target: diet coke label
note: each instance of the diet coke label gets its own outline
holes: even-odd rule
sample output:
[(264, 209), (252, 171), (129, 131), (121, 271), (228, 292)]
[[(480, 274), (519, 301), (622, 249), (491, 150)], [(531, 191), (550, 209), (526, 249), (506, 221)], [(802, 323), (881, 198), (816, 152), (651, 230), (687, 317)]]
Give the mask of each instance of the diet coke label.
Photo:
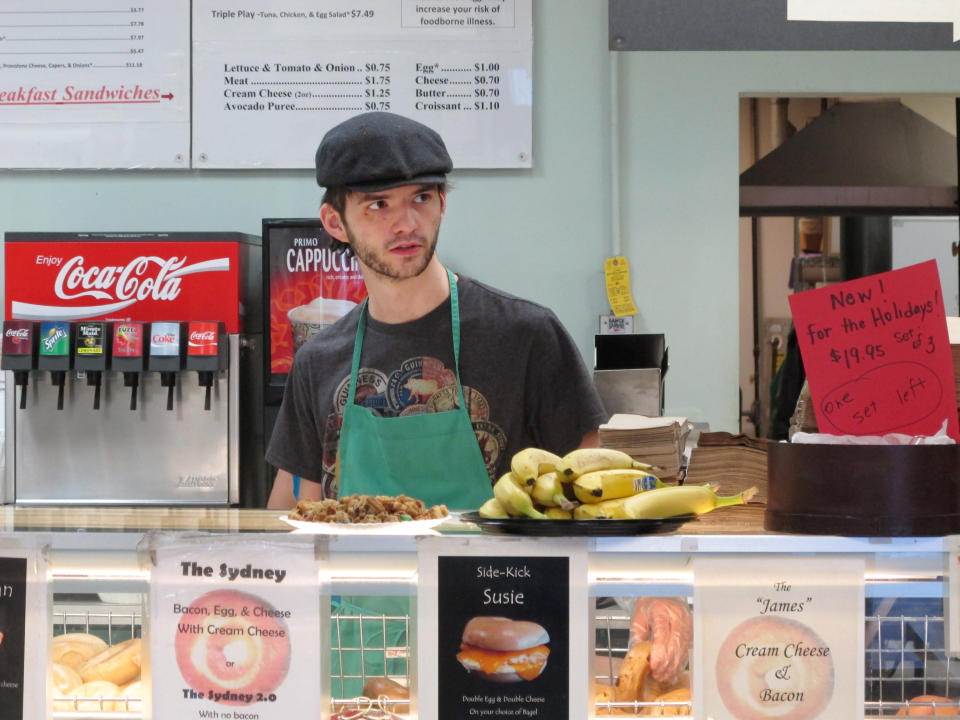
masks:
[(179, 323), (171, 322), (152, 323), (150, 337), (150, 354), (154, 356), (175, 356), (179, 355), (180, 349), (180, 328)]
[(228, 332), (238, 332), (240, 320), (239, 244), (234, 242), (152, 242), (118, 240), (114, 242), (10, 242), (5, 244), (6, 266), (6, 317), (20, 319), (51, 319), (64, 320), (99, 319), (117, 321), (151, 322), (172, 317), (187, 318), (200, 315), (224, 321)]

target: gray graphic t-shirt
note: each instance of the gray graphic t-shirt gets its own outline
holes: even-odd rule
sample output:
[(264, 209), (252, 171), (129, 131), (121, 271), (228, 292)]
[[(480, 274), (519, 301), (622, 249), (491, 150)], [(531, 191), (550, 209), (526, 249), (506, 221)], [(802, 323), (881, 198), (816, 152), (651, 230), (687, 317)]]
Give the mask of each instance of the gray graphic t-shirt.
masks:
[[(608, 419), (575, 344), (551, 310), (461, 276), (458, 282), (461, 322), (460, 370), (465, 402), (492, 482), (508, 469), (512, 454), (527, 446), (539, 446), (562, 454), (577, 446), (584, 434)], [(277, 467), (322, 484), (325, 497), (336, 497), (335, 463), (344, 407), (347, 398), (353, 345), (359, 316), (359, 307), (312, 339), (297, 354), (285, 389), (284, 398), (267, 454), (267, 461)], [(446, 411), (457, 407), (456, 372), (452, 348), (450, 303), (446, 301), (425, 316), (412, 322), (394, 325), (378, 322), (368, 317), (354, 402), (386, 417)]]

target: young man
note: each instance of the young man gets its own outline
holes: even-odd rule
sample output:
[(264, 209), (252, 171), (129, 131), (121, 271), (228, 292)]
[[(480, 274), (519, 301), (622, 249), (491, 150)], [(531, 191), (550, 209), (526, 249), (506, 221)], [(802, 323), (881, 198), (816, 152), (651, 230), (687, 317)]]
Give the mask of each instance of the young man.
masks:
[(367, 113), (343, 122), (326, 133), (316, 153), (317, 182), (327, 190), (319, 214), (328, 233), (355, 253), (368, 291), (368, 301), (306, 343), (296, 355), (266, 459), (279, 469), (267, 507), (288, 508), (296, 504), (293, 476), (301, 478), (299, 498), (333, 497), (340, 493), (405, 494), (456, 509), (475, 509), (492, 495), (491, 482), (508, 469), (512, 453), (533, 445), (562, 454), (581, 445), (597, 445), (597, 427), (608, 418), (575, 345), (552, 311), (455, 274), (443, 266), (434, 251), (446, 205), (446, 176), (453, 166), (440, 135), (421, 123), (390, 113)]

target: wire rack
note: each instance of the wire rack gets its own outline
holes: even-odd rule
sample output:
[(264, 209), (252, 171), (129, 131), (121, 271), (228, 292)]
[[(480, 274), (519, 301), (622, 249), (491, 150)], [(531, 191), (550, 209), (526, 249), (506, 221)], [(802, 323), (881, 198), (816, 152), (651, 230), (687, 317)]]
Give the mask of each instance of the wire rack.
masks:
[[(889, 717), (911, 704), (911, 698), (926, 696), (960, 697), (960, 660), (951, 658), (946, 649), (946, 633), (941, 601), (936, 599), (920, 605), (899, 600), (879, 601), (878, 609), (897, 610), (899, 605), (931, 612), (906, 614), (870, 614), (865, 619), (865, 718)], [(331, 619), (331, 704), (334, 712), (354, 705), (368, 680), (384, 676), (410, 688), (410, 618), (406, 615), (359, 615), (334, 615)], [(77, 632), (95, 634), (111, 645), (141, 635), (142, 619), (140, 612), (97, 610), (55, 611), (53, 615), (53, 635)], [(630, 618), (625, 612), (610, 609), (597, 611), (594, 622), (595, 651), (594, 674), (596, 684), (615, 685), (620, 662), (628, 650)], [(62, 720), (95, 716), (103, 719), (140, 717), (140, 702), (137, 698), (61, 698), (54, 716)], [(624, 716), (676, 715), (688, 704), (633, 701), (629, 703), (598, 703), (594, 709), (598, 715), (614, 714)], [(404, 701), (389, 700), (384, 703), (390, 711), (403, 715), (409, 708)]]
[[(406, 615), (350, 615), (336, 614), (332, 617), (331, 640), (331, 690), (333, 710), (336, 711), (356, 704), (354, 699), (362, 695), (364, 687), (370, 679), (386, 677), (410, 688), (410, 617)], [(393, 712), (407, 712), (410, 704), (397, 700), (383, 700), (384, 707)]]

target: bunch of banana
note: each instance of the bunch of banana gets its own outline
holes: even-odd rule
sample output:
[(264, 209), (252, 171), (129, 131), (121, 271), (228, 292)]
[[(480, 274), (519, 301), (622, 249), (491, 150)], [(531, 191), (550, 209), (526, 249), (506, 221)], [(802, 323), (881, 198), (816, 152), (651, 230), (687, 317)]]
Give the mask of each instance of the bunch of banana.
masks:
[(493, 487), (494, 499), (498, 501), (503, 510), (507, 515), (517, 517), (524, 516), (537, 519), (544, 519), (545, 515), (534, 508), (533, 499), (526, 489), (526, 485), (522, 483), (511, 471), (501, 476)]
[(623, 498), (659, 487), (665, 487), (664, 483), (656, 476), (643, 470), (629, 469), (610, 469), (586, 472), (571, 482), (576, 498), (583, 503), (596, 503), (614, 499)]
[(686, 485), (681, 486), (657, 488), (631, 496), (623, 500), (623, 511), (626, 517), (634, 519), (653, 518), (666, 518), (689, 514), (701, 515), (720, 507), (745, 504), (758, 492), (757, 487), (751, 487), (737, 494), (728, 496), (719, 496), (711, 485)]
[(628, 454), (612, 448), (579, 448), (568, 453), (558, 460), (554, 468), (559, 474), (563, 482), (570, 482), (584, 474), (603, 470), (622, 469), (636, 469), (649, 471), (655, 468), (651, 465), (635, 460)]
[(511, 459), (511, 471), (523, 485), (532, 487), (539, 476), (554, 471), (561, 458), (552, 452), (534, 447), (529, 447), (515, 453)]

